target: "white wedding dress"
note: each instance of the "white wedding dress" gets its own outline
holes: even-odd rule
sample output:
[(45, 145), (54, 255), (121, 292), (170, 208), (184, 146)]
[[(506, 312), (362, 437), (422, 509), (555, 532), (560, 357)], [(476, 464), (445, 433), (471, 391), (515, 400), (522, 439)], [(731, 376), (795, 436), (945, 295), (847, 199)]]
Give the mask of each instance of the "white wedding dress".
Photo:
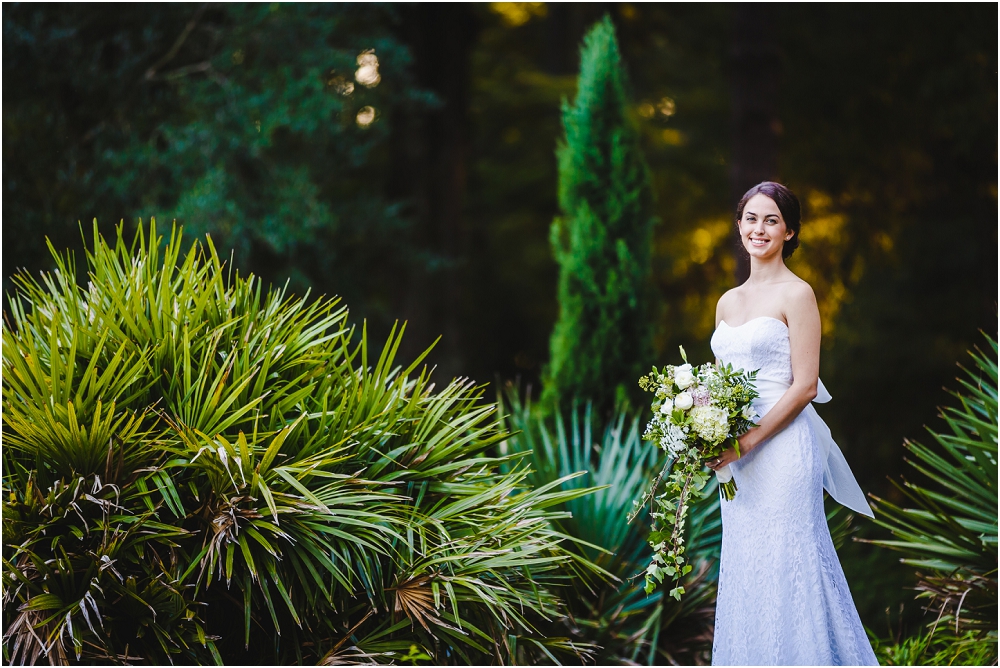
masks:
[[(871, 512), (841, 453), (811, 403), (789, 426), (729, 466), (739, 489), (733, 501), (722, 500), (722, 543), (712, 664), (717, 665), (878, 665), (855, 606), (831, 538), (824, 510), (823, 487), (839, 502), (871, 516)], [(780, 320), (762, 316), (734, 328), (722, 321), (711, 339), (712, 350), (720, 361), (748, 371), (757, 369), (760, 396), (755, 402), (756, 411), (763, 416), (792, 382), (790, 346), (787, 326)], [(819, 401), (830, 399), (821, 383)]]

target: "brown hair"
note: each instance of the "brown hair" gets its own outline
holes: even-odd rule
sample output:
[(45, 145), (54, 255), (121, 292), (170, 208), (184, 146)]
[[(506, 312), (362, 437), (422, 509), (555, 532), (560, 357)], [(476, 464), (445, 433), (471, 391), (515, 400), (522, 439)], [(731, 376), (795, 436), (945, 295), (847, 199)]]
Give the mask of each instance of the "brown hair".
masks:
[(786, 259), (790, 257), (799, 244), (799, 235), (801, 223), (801, 210), (799, 201), (795, 194), (787, 187), (777, 182), (765, 181), (754, 186), (745, 193), (737, 205), (736, 218), (737, 226), (742, 218), (745, 205), (755, 195), (762, 194), (774, 201), (777, 206), (788, 229), (794, 232), (792, 238), (784, 243), (782, 249), (782, 256)]

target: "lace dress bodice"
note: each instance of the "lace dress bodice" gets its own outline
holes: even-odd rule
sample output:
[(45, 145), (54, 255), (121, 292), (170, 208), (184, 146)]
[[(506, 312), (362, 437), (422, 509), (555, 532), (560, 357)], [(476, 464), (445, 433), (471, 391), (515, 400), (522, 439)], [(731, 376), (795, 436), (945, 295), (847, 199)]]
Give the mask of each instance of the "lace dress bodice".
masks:
[(769, 317), (758, 317), (737, 327), (731, 327), (723, 321), (712, 339), (713, 352), (721, 361), (746, 370), (758, 370), (758, 378), (766, 378), (791, 384), (792, 376), (790, 343), (785, 322)]
[[(721, 501), (723, 531), (712, 664), (716, 665), (878, 665), (862, 625), (830, 535), (823, 508), (824, 458), (814, 425), (804, 410), (787, 427), (729, 466), (739, 489), (733, 501)], [(734, 327), (722, 322), (712, 337), (712, 348), (719, 360), (745, 370), (758, 370), (758, 381), (786, 386), (792, 383), (791, 355), (788, 329), (782, 321), (764, 317)], [(759, 414), (765, 415), (781, 395), (769, 392), (754, 403)]]

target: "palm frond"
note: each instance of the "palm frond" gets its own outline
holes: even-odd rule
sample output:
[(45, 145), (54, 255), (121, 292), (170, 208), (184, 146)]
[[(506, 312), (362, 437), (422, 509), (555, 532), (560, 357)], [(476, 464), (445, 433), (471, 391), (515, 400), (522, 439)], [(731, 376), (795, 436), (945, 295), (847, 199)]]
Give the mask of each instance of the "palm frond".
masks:
[(920, 569), (917, 589), (938, 618), (954, 622), (956, 634), (961, 627), (997, 630), (997, 434), (998, 403), (997, 398), (997, 342), (986, 335), (990, 355), (977, 350), (970, 354), (975, 364), (959, 379), (964, 391), (951, 393), (957, 404), (944, 408), (940, 414), (947, 428), (940, 432), (927, 428), (938, 447), (929, 447), (908, 440), (904, 445), (914, 458), (908, 461), (926, 482), (892, 481), (913, 507), (904, 507), (876, 497), (877, 523), (891, 532), (895, 538), (868, 541), (901, 552), (906, 556), (901, 561)]
[(566, 585), (580, 580), (594, 587), (613, 576), (588, 556), (605, 552), (561, 527), (576, 503), (595, 491), (565, 474), (535, 486), (521, 454), (495, 454), (509, 436), (481, 386), (459, 377), (437, 389), (420, 355), (406, 365), (396, 362), (405, 325), (394, 328), (376, 356), (366, 330), (348, 325), (348, 311), (335, 299), (298, 298), (225, 266), (209, 240), (186, 247), (177, 228), (164, 240), (152, 224), (126, 241), (121, 226), (110, 244), (96, 233), (86, 256), (88, 282), (78, 286), (74, 259), (53, 251), (56, 269), (37, 280), (21, 275), (3, 331), (3, 560), (5, 656), (25, 660), (179, 663), (396, 662), (424, 654), (441, 663), (509, 662), (527, 657), (588, 656), (594, 648), (576, 638), (547, 638), (543, 625), (564, 615)]
[(648, 597), (636, 582), (648, 561), (647, 522), (644, 516), (629, 525), (625, 519), (658, 467), (657, 452), (641, 440), (640, 416), (619, 410), (606, 426), (597, 424), (589, 405), (573, 405), (566, 420), (560, 413), (548, 418), (532, 412), (529, 396), (523, 400), (518, 389), (509, 384), (499, 398), (506, 426), (515, 434), (501, 446), (501, 452), (524, 456), (531, 467), (529, 479), (535, 488), (557, 485), (568, 491), (596, 488), (596, 492), (569, 498), (558, 508), (565, 513), (553, 521), (574, 552), (600, 566), (608, 577), (601, 580), (579, 578), (566, 583), (574, 592), (564, 598), (569, 602), (568, 616), (552, 625), (546, 635), (564, 635), (580, 645), (587, 641), (599, 646), (588, 651), (598, 663), (619, 662), (690, 661), (707, 659), (711, 644), (718, 555), (721, 543), (721, 520), (714, 478), (707, 489), (705, 498), (693, 506), (688, 527), (688, 544), (695, 568), (685, 581), (690, 593), (682, 601), (664, 600), (660, 591)]

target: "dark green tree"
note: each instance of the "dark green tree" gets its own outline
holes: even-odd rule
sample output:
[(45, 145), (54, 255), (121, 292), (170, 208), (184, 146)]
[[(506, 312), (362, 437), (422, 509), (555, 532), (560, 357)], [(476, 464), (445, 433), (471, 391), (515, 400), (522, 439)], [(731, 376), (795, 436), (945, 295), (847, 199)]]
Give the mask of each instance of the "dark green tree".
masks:
[[(155, 216), (178, 220), (194, 237), (210, 231), (222, 254), (270, 281), (286, 281), (299, 293), (307, 286), (369, 305), (365, 314), (386, 314), (404, 266), (421, 261), (408, 252), (413, 218), (405, 210), (405, 196), (390, 194), (388, 166), (392, 165), (394, 119), (419, 113), (431, 104), (431, 96), (414, 85), (410, 50), (394, 32), (402, 20), (393, 6), (271, 4), (262, 5), (40, 6), (5, 7), (3, 14), (5, 100), (3, 115), (5, 282), (19, 266), (33, 271), (51, 266), (44, 235), (57, 247), (81, 248), (78, 220), (88, 226), (95, 217), (103, 226)], [(377, 262), (385, 270), (366, 271)]]
[(564, 140), (558, 145), (560, 215), (553, 222), (549, 237), (560, 269), (558, 293), (560, 313), (550, 340), (550, 360), (544, 374), (543, 403), (550, 407), (573, 395), (591, 399), (600, 413), (606, 413), (616, 401), (625, 396), (651, 358), (650, 267), (653, 215), (649, 172), (639, 148), (638, 132), (627, 111), (626, 79), (612, 21), (607, 15), (587, 33), (581, 51), (581, 69), (575, 103), (563, 103)]

